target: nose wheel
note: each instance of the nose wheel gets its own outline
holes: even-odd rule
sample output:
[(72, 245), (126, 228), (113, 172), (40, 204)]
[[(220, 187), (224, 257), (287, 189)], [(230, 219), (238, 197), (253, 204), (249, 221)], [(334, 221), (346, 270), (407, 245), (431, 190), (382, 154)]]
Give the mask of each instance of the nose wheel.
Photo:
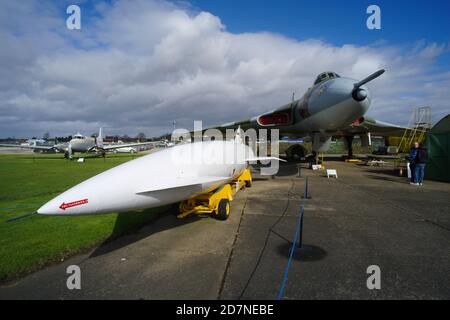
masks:
[(353, 158), (353, 144), (354, 136), (347, 136), (345, 137), (348, 150), (348, 158)]

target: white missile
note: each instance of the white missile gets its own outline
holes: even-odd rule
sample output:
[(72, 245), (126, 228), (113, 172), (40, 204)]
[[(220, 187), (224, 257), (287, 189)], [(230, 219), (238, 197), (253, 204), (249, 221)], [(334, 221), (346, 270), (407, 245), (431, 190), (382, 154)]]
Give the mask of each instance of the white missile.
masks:
[(280, 159), (270, 157), (256, 158), (251, 148), (244, 144), (238, 134), (235, 140), (229, 141), (211, 141), (180, 145), (131, 161), (107, 171), (85, 181), (56, 197), (38, 209), (37, 213), (45, 215), (86, 215), (134, 211), (167, 205), (183, 201), (204, 193), (213, 191), (239, 177), (247, 168), (250, 161)]

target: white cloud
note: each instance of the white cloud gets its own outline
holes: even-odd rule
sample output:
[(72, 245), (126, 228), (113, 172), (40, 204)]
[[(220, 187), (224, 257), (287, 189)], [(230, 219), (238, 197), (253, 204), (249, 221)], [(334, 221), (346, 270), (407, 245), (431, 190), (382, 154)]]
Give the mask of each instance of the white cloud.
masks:
[(65, 135), (80, 131), (90, 134), (101, 124), (108, 127), (107, 133), (135, 134), (142, 131), (151, 136), (169, 131), (173, 120), (190, 129), (194, 120), (202, 120), (208, 125), (238, 120), (264, 112), (289, 101), (293, 90), (299, 97), (312, 83), (316, 75), (325, 70), (333, 70), (343, 75), (359, 79), (383, 67), (389, 71), (371, 84), (375, 99), (369, 114), (382, 120), (400, 123), (408, 121), (412, 106), (432, 105), (438, 117), (449, 111), (446, 102), (450, 79), (450, 73), (441, 71), (436, 67), (437, 59), (448, 50), (447, 44), (421, 43), (397, 46), (384, 43), (367, 46), (348, 45), (338, 46), (316, 40), (298, 41), (267, 32), (236, 34), (228, 32), (218, 17), (206, 12), (193, 12), (190, 8), (156, 0), (152, 1), (119, 1), (96, 4), (96, 15), (82, 16), (82, 31), (68, 31), (65, 27), (65, 8), (54, 3), (2, 1), (0, 5), (0, 19), (2, 46), (0, 53), (0, 136), (22, 136), (39, 135), (48, 130), (53, 134)]

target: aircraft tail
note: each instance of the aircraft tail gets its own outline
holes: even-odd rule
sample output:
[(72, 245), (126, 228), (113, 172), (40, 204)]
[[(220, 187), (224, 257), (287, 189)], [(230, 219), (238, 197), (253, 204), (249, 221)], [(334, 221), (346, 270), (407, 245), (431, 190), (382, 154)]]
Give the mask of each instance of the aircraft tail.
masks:
[(102, 127), (100, 127), (99, 132), (97, 139), (97, 147), (98, 147), (102, 148), (103, 146), (103, 138)]

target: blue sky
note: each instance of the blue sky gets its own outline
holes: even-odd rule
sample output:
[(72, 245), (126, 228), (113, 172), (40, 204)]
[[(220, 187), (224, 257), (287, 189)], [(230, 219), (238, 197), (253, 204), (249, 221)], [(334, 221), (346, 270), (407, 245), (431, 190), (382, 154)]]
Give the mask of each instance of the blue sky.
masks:
[[(1, 0), (0, 5), (0, 37), (2, 41), (0, 91), (0, 136), (39, 136), (46, 131), (59, 135), (96, 132), (101, 124), (112, 133), (134, 135), (141, 131), (151, 136), (169, 132), (175, 119), (180, 127), (191, 128), (193, 120), (203, 120), (206, 127), (257, 115), (284, 104), (291, 99), (293, 91), (300, 97), (321, 71), (330, 70), (355, 79), (360, 79), (383, 67), (388, 71), (370, 86), (375, 99), (368, 115), (384, 121), (406, 124), (414, 107), (432, 105), (435, 121), (448, 113), (448, 93), (450, 86), (449, 22), (450, 0), (422, 1), (346, 1), (192, 0), (75, 0), (49, 1), (29, 0), (25, 1)], [(378, 4), (382, 11), (382, 31), (366, 29), (366, 10), (369, 4)], [(71, 4), (79, 4), (82, 14), (82, 30), (67, 30), (66, 25), (66, 7)]]
[[(340, 46), (347, 44), (370, 45), (381, 42), (390, 45), (403, 45), (408, 46), (420, 41), (428, 43), (445, 43), (450, 44), (450, 0), (379, 0), (375, 1), (359, 0), (323, 0), (319, 1), (303, 0), (199, 0), (188, 1), (195, 9), (208, 11), (221, 18), (228, 31), (235, 33), (268, 31), (281, 34), (297, 40), (318, 39)], [(382, 16), (382, 30), (368, 30), (366, 26), (367, 17), (366, 10), (368, 6), (374, 4), (381, 8)], [(437, 60), (439, 68), (450, 68), (450, 52), (442, 54)]]
[[(191, 0), (190, 3), (197, 8), (210, 12), (220, 17), (223, 23), (227, 26), (227, 30), (234, 33), (247, 32), (267, 31), (279, 33), (300, 40), (304, 40), (309, 38), (320, 39), (339, 45), (351, 43), (365, 45), (380, 40), (384, 40), (394, 43), (411, 42), (424, 39), (431, 42), (448, 42), (450, 27), (450, 0), (435, 0), (431, 1), (419, 0), (410, 1), (402, 0), (379, 0), (375, 1), (355, 0), (347, 0), (343, 1), (333, 0), (310, 1), (300, 0), (246, 0), (242, 1), (234, 0)], [(378, 5), (382, 11), (382, 30), (374, 31), (366, 29), (366, 8), (372, 4)]]

